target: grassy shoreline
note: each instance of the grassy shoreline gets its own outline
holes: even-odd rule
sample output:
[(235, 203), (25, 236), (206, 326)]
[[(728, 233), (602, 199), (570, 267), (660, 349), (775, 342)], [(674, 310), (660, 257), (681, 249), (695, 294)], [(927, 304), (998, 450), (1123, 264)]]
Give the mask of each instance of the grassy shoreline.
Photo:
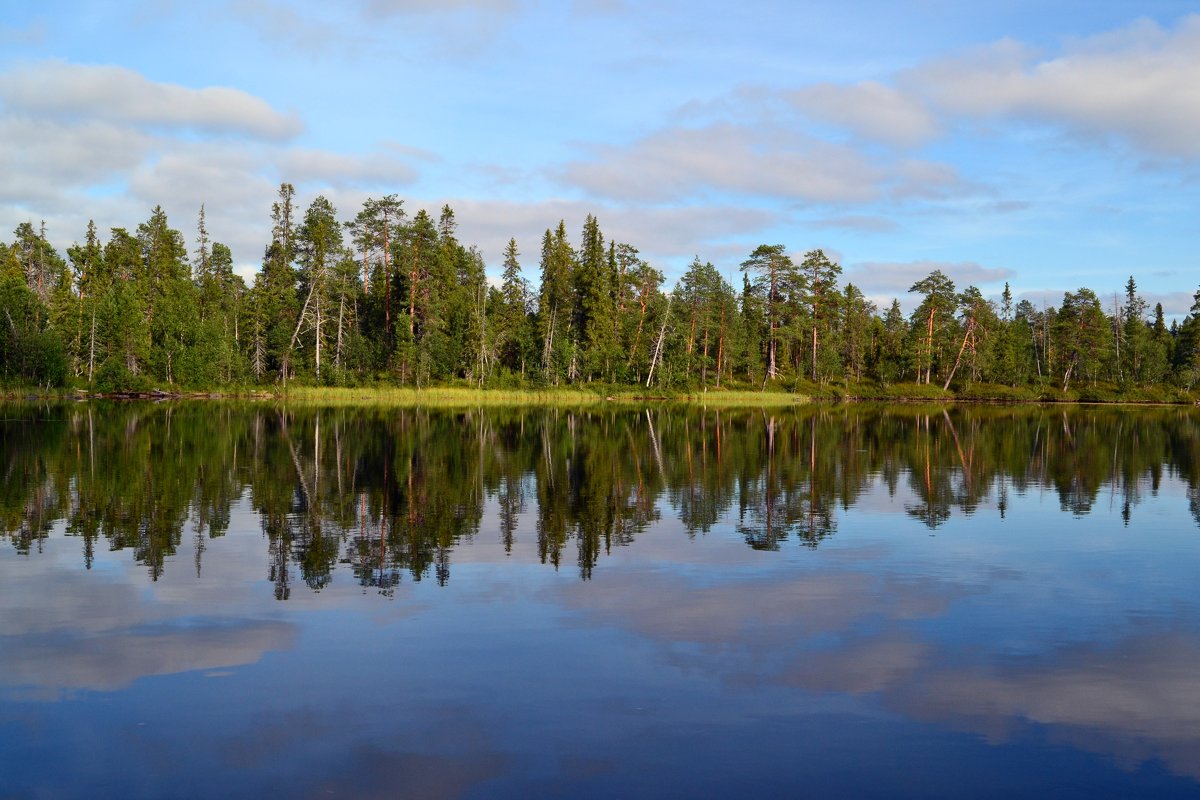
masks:
[(800, 384), (790, 391), (745, 389), (697, 391), (642, 390), (635, 387), (592, 386), (539, 389), (507, 389), (452, 386), (424, 388), (375, 386), (359, 387), (277, 386), (267, 390), (260, 387), (205, 391), (159, 391), (129, 394), (90, 393), (77, 389), (11, 388), (0, 390), (0, 397), (6, 400), (165, 399), (213, 399), (263, 401), (302, 405), (377, 405), (403, 407), (560, 406), (683, 404), (722, 407), (774, 407), (845, 402), (922, 403), (1094, 404), (1142, 405), (1193, 405), (1200, 401), (1200, 393), (1173, 387), (1147, 387), (1123, 390), (1115, 386), (1087, 386), (1067, 392), (1050, 387), (1013, 387), (976, 384), (945, 392), (938, 386), (915, 384), (876, 385), (872, 384)]

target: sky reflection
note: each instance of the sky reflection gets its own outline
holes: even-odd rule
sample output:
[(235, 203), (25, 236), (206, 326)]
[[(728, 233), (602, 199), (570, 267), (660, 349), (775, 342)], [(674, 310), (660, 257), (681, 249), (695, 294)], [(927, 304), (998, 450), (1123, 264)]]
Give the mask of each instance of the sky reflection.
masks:
[[(647, 431), (644, 416), (481, 416), (462, 431), (525, 430), (480, 444), (443, 437), (462, 423), (454, 415), (324, 412), (319, 443), (312, 411), (280, 423), (274, 409), (238, 408), (213, 437), (202, 412), (184, 406), (173, 413), (130, 407), (99, 423), (66, 414), (58, 431), (37, 442), (5, 435), (0, 450), (10, 477), (0, 498), (12, 547), (0, 549), (0, 765), (14, 796), (429, 796), (823, 794), (942, 796), (1056, 793), (1061, 796), (1196, 796), (1200, 788), (1200, 607), (1195, 598), (1200, 536), (1192, 509), (1194, 429), (1190, 414), (1128, 413), (1121, 426), (1142, 426), (1142, 449), (1111, 447), (1102, 460), (1025, 447), (1053, 430), (1040, 410), (996, 418), (955, 410), (965, 460), (930, 421), (904, 410), (780, 416), (764, 428), (758, 414), (707, 419), (710, 440), (686, 442), (671, 416), (655, 419), (658, 456), (629, 450)], [(137, 443), (178, 436), (186, 454), (193, 423), (210, 435), (194, 456), (147, 462)], [(1074, 437), (1106, 441), (1104, 415), (1067, 416)], [(90, 484), (86, 443), (101, 442), (110, 485)], [(859, 447), (867, 430), (890, 428), (894, 441)], [(115, 480), (151, 469), (154, 488)]]

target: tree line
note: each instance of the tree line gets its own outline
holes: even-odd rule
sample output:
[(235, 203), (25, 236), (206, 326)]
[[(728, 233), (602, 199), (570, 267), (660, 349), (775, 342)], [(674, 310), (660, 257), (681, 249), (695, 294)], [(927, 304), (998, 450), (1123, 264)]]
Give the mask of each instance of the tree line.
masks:
[(605, 237), (595, 216), (588, 215), (575, 242), (562, 220), (542, 236), (535, 281), (528, 278), (515, 239), (505, 247), (500, 285), (489, 284), (481, 251), (458, 240), (455, 213), (446, 205), (435, 218), (423, 208), (411, 215), (395, 194), (366, 200), (351, 220), (341, 220), (328, 198), (316, 197), (301, 214), (292, 185), (283, 183), (270, 210), (273, 233), (250, 285), (234, 272), (231, 248), (210, 238), (202, 205), (191, 244), (158, 206), (137, 229), (112, 228), (104, 240), (93, 222), (64, 256), (48, 243), (44, 225), (20, 224), (10, 244), (0, 243), (0, 381), (12, 385), (86, 385), (100, 390), (227, 387), (300, 382), (322, 385), (394, 384), (414, 386), (459, 383), (495, 388), (595, 384), (691, 389), (917, 384), (944, 389), (991, 385), (1069, 392), (1075, 387), (1105, 385), (1123, 389), (1171, 384), (1190, 391), (1200, 377), (1200, 289), (1187, 317), (1167, 323), (1160, 303), (1151, 309), (1132, 278), (1110, 299), (1086, 287), (1066, 293), (1058, 307), (1015, 299), (1007, 283), (998, 302), (936, 270), (908, 288), (920, 301), (906, 316), (897, 298), (880, 310), (852, 282), (841, 283), (842, 267), (817, 248), (795, 260), (783, 244), (757, 246), (738, 266), (740, 286), (697, 256), (674, 286), (631, 245)]

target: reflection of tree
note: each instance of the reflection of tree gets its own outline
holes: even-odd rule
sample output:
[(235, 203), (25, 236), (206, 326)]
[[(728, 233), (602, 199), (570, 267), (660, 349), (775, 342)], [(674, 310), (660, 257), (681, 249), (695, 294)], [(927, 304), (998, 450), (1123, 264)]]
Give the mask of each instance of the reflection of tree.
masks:
[(659, 516), (654, 500), (659, 493), (663, 475), (653, 451), (658, 446), (655, 420), (651, 414), (633, 416), (551, 411), (544, 413), (540, 427), (541, 457), (534, 468), (537, 502), (538, 555), (544, 561), (560, 567), (565, 544), (573, 538), (576, 544), (576, 562), (582, 578), (588, 579), (601, 554), (628, 543)]
[(97, 545), (127, 550), (156, 580), (188, 537), (198, 575), (212, 542), (229, 530), (231, 509), (244, 499), (259, 516), (268, 555), (266, 572), (279, 599), (287, 599), (296, 580), (318, 591), (336, 579), (339, 563), (361, 585), (389, 595), (403, 579), (449, 581), (454, 550), (486, 526), (510, 552), (521, 540), (520, 522), (531, 520), (538, 557), (557, 568), (572, 559), (585, 580), (612, 549), (631, 543), (669, 507), (689, 536), (712, 533), (730, 518), (749, 546), (771, 551), (790, 539), (814, 547), (837, 530), (838, 506), (849, 508), (875, 483), (894, 493), (907, 485), (906, 513), (930, 528), (994, 505), (1003, 514), (1012, 497), (1043, 489), (1054, 491), (1064, 511), (1088, 515), (1106, 491), (1104, 507), (1129, 519), (1147, 494), (1157, 493), (1165, 475), (1187, 483), (1190, 509), (1200, 525), (1200, 429), (1190, 413), (1176, 409), (819, 406), (784, 410), (472, 410), (285, 409), (261, 405), (168, 403), (117, 405), (100, 403), (65, 407), (13, 407), (0, 425), (0, 522), (15, 549), (33, 556), (57, 525), (82, 541), (83, 562), (90, 567)]
[[(776, 550), (781, 542), (794, 534), (803, 544), (814, 547), (823, 539), (833, 534), (836, 527), (835, 508), (838, 492), (846, 479), (840, 458), (845, 448), (844, 440), (825, 440), (830, 428), (822, 426), (816, 415), (806, 418), (779, 418), (762, 413), (760, 443), (764, 449), (746, 462), (740, 500), (738, 530), (753, 549)], [(855, 480), (851, 491), (857, 494), (862, 482)], [(764, 463), (764, 467), (756, 471), (754, 463)]]

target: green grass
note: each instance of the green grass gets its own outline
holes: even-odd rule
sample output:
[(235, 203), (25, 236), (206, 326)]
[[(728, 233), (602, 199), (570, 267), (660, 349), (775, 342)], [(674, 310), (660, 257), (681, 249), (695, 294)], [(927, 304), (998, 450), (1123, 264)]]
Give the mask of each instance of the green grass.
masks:
[[(579, 389), (522, 390), (518, 389), (475, 389), (463, 387), (436, 387), (419, 389), (410, 387), (362, 387), (354, 388), (293, 386), (276, 392), (276, 397), (283, 402), (299, 404), (343, 405), (434, 406), (446, 407), (531, 405), (538, 406), (578, 406), (607, 402), (605, 394)], [(626, 395), (621, 395), (620, 400), (633, 400)]]
[(605, 404), (643, 405), (653, 403), (729, 406), (771, 406), (790, 405), (810, 401), (807, 396), (775, 391), (764, 392), (744, 391), (668, 392), (657, 390), (640, 390), (628, 387), (560, 388), (541, 390), (507, 389), (474, 389), (463, 387), (440, 387), (421, 389), (392, 387), (337, 388), (293, 386), (275, 393), (278, 400), (291, 404), (469, 407), (486, 406), (581, 406)]
[[(719, 389), (675, 391), (624, 386), (591, 385), (540, 389), (504, 388), (478, 388), (460, 385), (424, 388), (376, 386), (358, 387), (281, 386), (269, 387), (232, 387), (210, 392), (180, 391), (179, 397), (265, 400), (289, 404), (335, 406), (370, 405), (402, 407), (469, 407), (492, 406), (575, 407), (619, 404), (625, 405), (672, 404), (725, 408), (748, 407), (783, 407), (807, 404), (852, 401), (895, 403), (944, 403), (959, 402), (1042, 403), (1187, 404), (1197, 401), (1197, 394), (1171, 385), (1123, 389), (1113, 384), (1075, 386), (1065, 393), (1056, 385), (1013, 387), (991, 384), (966, 384), (946, 393), (935, 384), (902, 383), (883, 385), (871, 382), (830, 382), (789, 381), (786, 386), (776, 385), (764, 390), (744, 385)], [(0, 400), (40, 400), (73, 399), (87, 393), (71, 389), (0, 387)]]

